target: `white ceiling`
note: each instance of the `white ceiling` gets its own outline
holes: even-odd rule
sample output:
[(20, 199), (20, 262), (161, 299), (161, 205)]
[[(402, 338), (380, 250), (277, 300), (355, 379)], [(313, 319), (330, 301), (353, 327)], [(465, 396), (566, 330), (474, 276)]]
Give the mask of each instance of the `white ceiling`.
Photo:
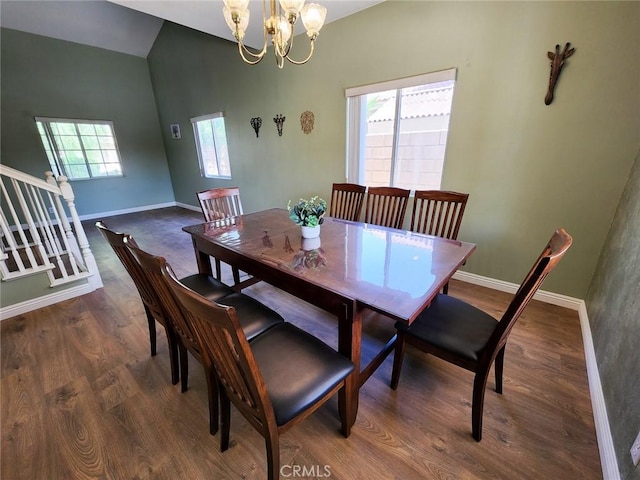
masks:
[[(235, 41), (222, 16), (222, 0), (81, 0), (68, 1), (47, 0), (0, 0), (0, 26), (13, 29), (121, 52), (146, 58), (165, 19), (215, 36)], [(327, 7), (327, 23), (337, 20), (385, 0), (314, 0)], [(262, 46), (263, 40), (262, 32), (259, 26), (262, 15), (262, 0), (251, 0), (250, 9), (252, 15), (245, 40), (248, 45)], [(296, 23), (296, 34), (304, 32), (303, 26)]]

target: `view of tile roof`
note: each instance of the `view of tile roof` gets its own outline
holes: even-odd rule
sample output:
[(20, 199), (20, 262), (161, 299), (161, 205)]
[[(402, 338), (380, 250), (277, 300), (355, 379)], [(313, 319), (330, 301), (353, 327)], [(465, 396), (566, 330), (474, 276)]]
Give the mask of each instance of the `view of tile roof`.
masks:
[[(404, 89), (403, 99), (401, 113), (401, 118), (405, 119), (446, 115), (450, 113), (454, 87), (454, 81), (449, 81), (424, 86)], [(381, 95), (377, 98), (384, 102), (368, 119), (368, 122), (381, 122), (394, 120), (396, 103), (395, 91), (389, 91), (387, 96)]]

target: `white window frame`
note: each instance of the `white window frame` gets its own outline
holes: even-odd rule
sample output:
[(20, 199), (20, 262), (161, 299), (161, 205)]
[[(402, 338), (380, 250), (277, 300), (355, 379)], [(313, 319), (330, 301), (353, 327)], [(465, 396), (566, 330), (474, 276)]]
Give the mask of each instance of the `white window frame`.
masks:
[[(198, 159), (201, 176), (208, 178), (231, 179), (231, 168), (228, 150), (228, 140), (226, 136), (226, 125), (223, 112), (217, 112), (211, 114), (190, 118), (192, 124)], [(223, 145), (219, 145), (214, 132), (213, 139), (215, 154), (215, 161), (218, 174), (212, 174), (207, 171), (204, 161), (198, 128), (198, 123), (211, 120), (212, 121), (218, 118), (222, 118), (225, 132), (225, 141)], [(223, 173), (226, 168), (230, 174), (227, 175)], [(225, 157), (227, 165), (224, 165)], [(225, 149), (223, 151), (218, 149)]]
[[(124, 177), (124, 172), (113, 123), (112, 121), (41, 117), (34, 117), (37, 126), (42, 125), (45, 135), (38, 131), (51, 167), (56, 176), (63, 175), (70, 180), (87, 180), (120, 177)], [(56, 140), (57, 135), (53, 131), (51, 127), (52, 123), (60, 123), (73, 124), (80, 147), (79, 151), (75, 148), (73, 151), (82, 153), (84, 163), (88, 176), (75, 176), (63, 159), (63, 154), (72, 150), (67, 149)], [(97, 148), (90, 148), (86, 143), (86, 139), (92, 135), (82, 134), (79, 129), (79, 125), (96, 125), (107, 126), (110, 130), (110, 138), (113, 142), (113, 148), (106, 148), (101, 145)], [(91, 167), (96, 162), (91, 162), (87, 155), (87, 151), (100, 151), (102, 160), (101, 164), (105, 166), (117, 163), (120, 171), (116, 173), (95, 174)], [(114, 152), (117, 162), (106, 162), (105, 152)], [(99, 139), (99, 135), (94, 135)]]
[[(365, 158), (365, 147), (362, 132), (366, 131), (366, 104), (361, 101), (363, 96), (373, 93), (395, 90), (451, 80), (456, 81), (457, 68), (453, 68), (444, 70), (400, 79), (344, 89), (347, 100), (347, 115), (346, 176), (348, 182), (364, 184), (365, 166), (361, 159)], [(395, 159), (397, 152), (397, 142), (399, 134), (396, 123), (394, 134), (393, 156), (391, 176), (391, 182), (393, 185)]]

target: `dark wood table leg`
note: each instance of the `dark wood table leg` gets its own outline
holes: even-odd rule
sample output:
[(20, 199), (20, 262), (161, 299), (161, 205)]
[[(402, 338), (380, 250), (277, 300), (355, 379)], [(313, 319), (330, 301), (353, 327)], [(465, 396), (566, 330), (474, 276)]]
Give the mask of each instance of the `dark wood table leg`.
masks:
[(195, 238), (192, 237), (192, 241), (194, 249), (198, 270), (198, 272), (202, 274), (213, 275), (210, 257), (209, 255), (199, 250)]
[(339, 410), (342, 421), (342, 433), (347, 438), (350, 434), (351, 428), (355, 422), (357, 414), (359, 397), (360, 377), (361, 344), (362, 334), (362, 312), (357, 309), (354, 304), (353, 308), (346, 307), (344, 313), (339, 319), (339, 334), (338, 347), (340, 353), (351, 359), (355, 367), (353, 372), (349, 375), (345, 381), (345, 387), (339, 391)]

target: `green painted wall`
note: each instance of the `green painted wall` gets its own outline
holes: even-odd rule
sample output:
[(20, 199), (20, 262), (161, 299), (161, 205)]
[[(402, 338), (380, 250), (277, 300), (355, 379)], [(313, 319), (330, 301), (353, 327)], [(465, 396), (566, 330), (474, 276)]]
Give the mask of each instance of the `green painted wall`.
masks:
[[(459, 238), (479, 244), (465, 271), (518, 284), (556, 227), (564, 227), (575, 237), (574, 247), (544, 285), (544, 289), (583, 299), (640, 143), (640, 69), (638, 54), (640, 43), (640, 4), (632, 2), (386, 2), (329, 25), (322, 30), (313, 59), (305, 66), (287, 65), (279, 71), (270, 57), (255, 67), (242, 64), (234, 44), (166, 22), (148, 58), (176, 200), (195, 205), (195, 191), (214, 186), (238, 184), (247, 211), (286, 205), (287, 200), (317, 193), (328, 197), (331, 183), (345, 178), (345, 137), (346, 111), (345, 88), (455, 67), (458, 73), (442, 187), (471, 193)], [(226, 114), (233, 181), (219, 181), (200, 178), (189, 117), (222, 110)], [(546, 52), (569, 40), (577, 48), (574, 56), (568, 60), (556, 90), (556, 100), (549, 106), (543, 105), (550, 71)], [(309, 136), (300, 131), (299, 115), (307, 109), (315, 113), (316, 127)], [(279, 112), (286, 116), (283, 137), (278, 137), (272, 119)], [(260, 138), (256, 138), (248, 122), (255, 115), (264, 118)], [(171, 140), (168, 125), (181, 123), (183, 140)]]
[(640, 366), (640, 349), (638, 343), (638, 333), (640, 329), (640, 240), (640, 154), (636, 161), (612, 225), (585, 301), (591, 325), (601, 381), (622, 480), (637, 479), (640, 471), (633, 466), (629, 451), (640, 429), (640, 376), (637, 371)]
[(5, 164), (43, 179), (44, 172), (50, 169), (35, 126), (34, 116), (43, 116), (82, 119), (103, 119), (113, 121), (123, 165), (125, 176), (118, 178), (72, 181), (79, 215), (85, 215), (170, 202), (174, 200), (147, 63), (143, 58), (2, 28), (0, 32), (1, 54), (1, 161)]

